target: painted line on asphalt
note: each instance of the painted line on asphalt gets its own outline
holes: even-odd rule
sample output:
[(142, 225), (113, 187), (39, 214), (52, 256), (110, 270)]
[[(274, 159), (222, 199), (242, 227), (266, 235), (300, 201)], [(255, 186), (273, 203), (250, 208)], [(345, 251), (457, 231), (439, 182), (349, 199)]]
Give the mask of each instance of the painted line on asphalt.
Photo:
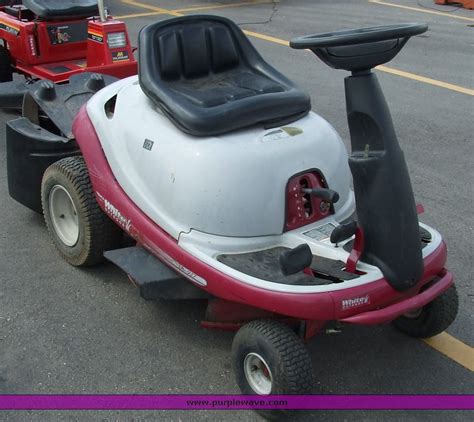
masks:
[(423, 341), (430, 346), (445, 355), (449, 358), (473, 372), (474, 372), (474, 348), (472, 348), (446, 332), (440, 334), (431, 338), (425, 339)]
[(457, 85), (437, 80), (420, 75), (409, 72), (403, 71), (397, 69), (382, 65), (376, 67), (377, 70), (410, 79), (427, 84), (446, 89), (467, 95), (474, 96), (474, 89), (467, 88)]
[(432, 14), (449, 18), (469, 21), (474, 22), (474, 18), (464, 17), (466, 16), (455, 15), (446, 12), (424, 9), (411, 6), (401, 5), (393, 3), (386, 2), (382, 0), (368, 0), (369, 3), (392, 7), (409, 10), (423, 13)]
[(248, 30), (243, 30), (243, 31), (246, 35), (260, 39), (289, 47), (289, 41), (288, 41), (271, 36), (255, 32)]
[[(375, 69), (379, 71), (402, 77), (449, 90), (467, 95), (474, 96), (474, 90), (457, 85), (437, 80), (413, 73), (400, 70), (386, 66), (377, 66)], [(289, 42), (285, 40), (252, 31), (244, 30), (247, 35), (267, 41), (286, 46), (289, 46)]]
[[(400, 70), (386, 66), (379, 66), (375, 68), (379, 71), (387, 73), (415, 81), (467, 95), (474, 96), (474, 89), (463, 87), (458, 85), (437, 80), (410, 72)], [(175, 16), (180, 16), (184, 15), (176, 10), (169, 10), (132, 0), (122, 0), (123, 3), (145, 9), (152, 10), (157, 14), (167, 14)], [(248, 30), (244, 30), (244, 33), (249, 36), (267, 41), (286, 46), (289, 46), (289, 41)]]
[(217, 9), (229, 8), (233, 8), (237, 7), (257, 5), (264, 4), (271, 4), (275, 1), (271, 0), (250, 0), (246, 1), (232, 3), (226, 3), (218, 4), (207, 6), (198, 5), (186, 8), (178, 9), (173, 9), (172, 11), (177, 13), (197, 11), (201, 11)]
[[(445, 332), (431, 338), (423, 340), (428, 345), (446, 356), (457, 363), (474, 372), (474, 349), (461, 341)], [(407, 72), (401, 71), (384, 66), (377, 66), (378, 70), (440, 87), (470, 95), (474, 95), (474, 90), (470, 90), (456, 85), (449, 84), (429, 78)], [(155, 10), (155, 14), (170, 14), (176, 16), (183, 16), (178, 12), (164, 9), (137, 2), (133, 0), (123, 0), (121, 2), (151, 10)], [(243, 30), (248, 35), (260, 39), (285, 46), (289, 46), (289, 42), (282, 39), (251, 31)]]
[(161, 14), (164, 14), (160, 12), (144, 12), (142, 13), (130, 14), (117, 16), (113, 16), (115, 20), (116, 19), (121, 20), (128, 19), (144, 17), (153, 16)]
[(144, 9), (150, 10), (155, 12), (158, 14), (164, 14), (176, 16), (181, 16), (183, 15), (177, 12), (173, 12), (172, 10), (166, 9), (144, 3), (142, 3), (132, 0), (120, 0), (122, 1), (122, 3)]

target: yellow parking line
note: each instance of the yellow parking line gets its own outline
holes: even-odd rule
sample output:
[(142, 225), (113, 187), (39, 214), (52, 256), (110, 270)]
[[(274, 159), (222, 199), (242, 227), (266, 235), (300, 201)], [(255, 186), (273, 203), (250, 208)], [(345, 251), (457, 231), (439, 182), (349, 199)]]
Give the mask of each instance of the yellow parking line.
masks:
[(171, 11), (172, 10), (165, 9), (147, 4), (138, 2), (133, 0), (122, 0), (122, 4), (123, 3), (140, 8), (150, 10), (155, 12), (159, 14), (164, 14), (176, 16), (183, 16), (180, 13)]
[(286, 46), (289, 46), (289, 42), (285, 40), (274, 37), (259, 33), (247, 30), (243, 30), (243, 31), (246, 35), (250, 36), (267, 41), (275, 43)]
[(179, 12), (201, 11), (214, 9), (229, 8), (247, 6), (263, 4), (268, 4), (273, 3), (273, 0), (250, 0), (248, 1), (244, 1), (235, 3), (219, 4), (207, 6), (198, 5), (186, 8), (171, 10), (175, 12), (181, 13)]
[[(385, 66), (379, 66), (375, 68), (379, 71), (402, 77), (449, 90), (467, 95), (474, 96), (474, 90), (454, 84), (441, 81), (413, 73), (400, 70)], [(183, 9), (169, 10), (146, 4), (133, 0), (122, 0), (123, 3), (147, 9), (152, 10), (157, 14), (167, 14), (175, 16), (181, 16), (184, 15), (177, 10), (185, 11)], [(290, 45), (288, 41), (256, 32), (247, 30), (243, 32), (249, 36), (267, 41), (286, 46)], [(379, 1), (377, 0), (368, 0), (371, 1)]]
[(440, 81), (412, 73), (395, 69), (393, 68), (381, 65), (376, 67), (377, 70), (410, 79), (420, 82), (443, 88), (464, 94), (474, 96), (474, 90), (457, 85)]
[(469, 21), (474, 21), (474, 18), (467, 17), (458, 15), (449, 14), (445, 12), (425, 9), (415, 7), (396, 4), (387, 2), (380, 0), (368, 0), (369, 3), (378, 4), (386, 6), (409, 10), (419, 12), (437, 15), (450, 18)]
[(444, 332), (436, 336), (425, 340), (424, 341), (425, 343), (442, 353), (454, 361), (473, 372), (474, 372), (474, 348), (470, 347), (454, 337), (445, 332)]
[[(428, 84), (453, 91), (472, 96), (474, 96), (474, 90), (453, 84), (440, 81), (430, 78), (412, 73), (395, 69), (387, 66), (379, 66), (375, 68), (379, 71), (403, 77), (409, 79)], [(286, 46), (289, 46), (289, 42), (285, 40), (274, 37), (251, 31), (245, 30), (243, 31), (248, 35), (260, 39), (271, 42)]]
[(114, 16), (115, 19), (119, 19), (119, 20), (135, 18), (152, 16), (162, 14), (161, 12), (146, 12), (142, 13), (130, 14), (118, 16)]

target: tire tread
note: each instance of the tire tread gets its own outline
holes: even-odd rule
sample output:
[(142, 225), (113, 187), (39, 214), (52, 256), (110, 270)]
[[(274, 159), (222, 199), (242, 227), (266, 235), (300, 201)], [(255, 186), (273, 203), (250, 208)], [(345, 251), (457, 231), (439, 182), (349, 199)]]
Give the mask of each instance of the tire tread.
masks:
[[(67, 256), (54, 241), (56, 248), (64, 259), (74, 266), (88, 266), (97, 264), (104, 260), (103, 253), (104, 251), (115, 248), (120, 241), (122, 233), (120, 228), (102, 211), (97, 202), (90, 180), (87, 167), (82, 156), (75, 156), (62, 159), (50, 166), (46, 171), (43, 178), (43, 186), (46, 178), (51, 177), (58, 173), (67, 179), (78, 198), (84, 219), (85, 250), (75, 257)], [(42, 199), (43, 211), (48, 229), (52, 238), (55, 239), (53, 230), (46, 217), (45, 207), (47, 202), (44, 198), (44, 192), (42, 192)]]
[(412, 337), (419, 338), (427, 338), (432, 337), (446, 330), (452, 323), (455, 319), (457, 315), (459, 303), (458, 295), (454, 284), (442, 294), (426, 305), (422, 310), (422, 314), (416, 318), (408, 318), (404, 316), (398, 318), (391, 323), (400, 331)]
[(241, 328), (237, 334), (235, 341), (239, 342), (248, 336), (253, 334), (264, 337), (272, 344), (281, 358), (281, 363), (284, 368), (287, 375), (287, 381), (289, 389), (286, 394), (310, 394), (313, 388), (313, 371), (310, 357), (301, 339), (287, 326), (275, 320), (254, 320)]

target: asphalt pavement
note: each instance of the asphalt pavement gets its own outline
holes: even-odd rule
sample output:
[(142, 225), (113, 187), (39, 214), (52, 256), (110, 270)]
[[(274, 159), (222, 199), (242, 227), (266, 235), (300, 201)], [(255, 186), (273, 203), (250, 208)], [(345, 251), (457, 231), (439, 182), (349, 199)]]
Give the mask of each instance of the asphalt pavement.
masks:
[[(254, 34), (251, 39), (264, 58), (310, 93), (314, 110), (332, 123), (348, 145), (343, 83), (344, 72), (330, 69), (309, 52), (291, 50), (282, 43), (296, 36), (333, 30), (399, 22), (423, 21), (430, 25), (429, 32), (411, 40), (384, 71), (376, 71), (391, 109), (396, 130), (407, 160), (417, 201), (423, 203), (426, 211), (421, 220), (441, 231), (448, 245), (449, 256), (448, 266), (455, 276), (460, 299), (459, 315), (447, 332), (470, 348), (474, 345), (473, 236), (473, 211), (474, 55), (474, 11), (438, 6), (427, 0), (353, 1), (331, 0), (290, 0), (278, 2), (251, 2), (198, 0), (160, 1), (108, 0), (112, 13), (117, 16), (124, 16), (134, 43), (141, 27), (174, 14), (207, 13), (229, 17)], [(73, 268), (59, 258), (49, 238), (41, 216), (26, 209), (9, 197), (7, 190), (4, 123), (15, 116), (2, 111), (0, 120), (0, 393), (127, 393), (230, 394), (239, 393), (230, 364), (231, 333), (205, 330), (199, 325), (205, 306), (203, 302), (145, 302), (122, 272), (111, 264), (85, 269)], [(339, 394), (474, 394), (474, 373), (451, 358), (419, 340), (406, 337), (389, 326), (375, 327), (345, 327), (341, 333), (316, 336), (309, 345), (317, 381), (317, 392)], [(263, 420), (252, 412), (223, 411), (123, 412), (8, 412), (0, 413), (0, 420), (111, 420), (158, 420), (185, 421), (203, 420), (258, 421)], [(473, 416), (465, 412), (370, 412), (324, 412), (301, 414), (299, 420), (370, 421), (469, 420)]]

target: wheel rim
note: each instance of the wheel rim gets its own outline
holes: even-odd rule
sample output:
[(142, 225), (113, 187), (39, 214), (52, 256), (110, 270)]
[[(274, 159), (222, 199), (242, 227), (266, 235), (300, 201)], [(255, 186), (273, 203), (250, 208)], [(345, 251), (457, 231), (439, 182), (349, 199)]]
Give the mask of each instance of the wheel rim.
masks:
[(255, 353), (250, 353), (245, 357), (244, 364), (244, 371), (247, 381), (252, 389), (259, 395), (267, 395), (271, 393), (273, 381), (272, 374), (268, 365), (262, 357)]
[(52, 224), (55, 232), (63, 244), (72, 248), (77, 242), (79, 237), (79, 220), (76, 208), (70, 195), (64, 187), (60, 185), (55, 185), (51, 190), (49, 196), (49, 207)]

